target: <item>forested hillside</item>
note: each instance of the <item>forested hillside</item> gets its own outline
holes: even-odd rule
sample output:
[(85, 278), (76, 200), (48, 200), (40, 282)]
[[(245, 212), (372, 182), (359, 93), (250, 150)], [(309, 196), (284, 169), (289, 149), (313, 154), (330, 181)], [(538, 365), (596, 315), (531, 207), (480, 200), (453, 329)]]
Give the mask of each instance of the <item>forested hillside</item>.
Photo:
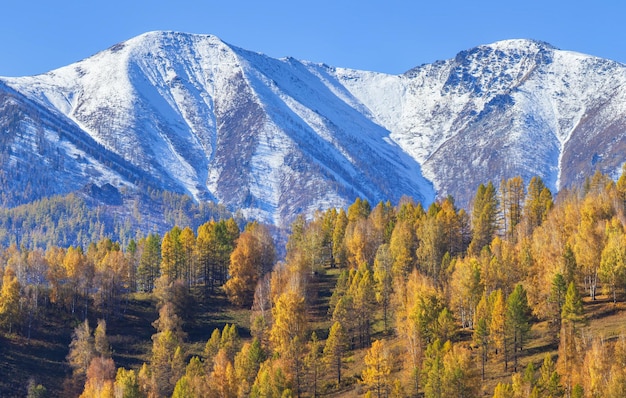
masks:
[(173, 227), (162, 235), (144, 230), (123, 245), (104, 236), (84, 246), (50, 247), (8, 245), (0, 253), (0, 358), (1, 396), (164, 397), (311, 397), (315, 396), (438, 397), (623, 397), (626, 393), (626, 232), (626, 174), (616, 182), (597, 172), (581, 187), (553, 195), (539, 177), (526, 182), (519, 177), (478, 187), (470, 210), (458, 209), (450, 196), (425, 208), (406, 197), (396, 205), (382, 202), (374, 205), (358, 198), (348, 209), (330, 209), (293, 222), (283, 258), (267, 226), (251, 222), (242, 230), (232, 217)]
[[(141, 194), (128, 195), (123, 199), (119, 192), (110, 185), (101, 187), (91, 184), (82, 191), (89, 191), (87, 196), (80, 192), (40, 199), (27, 204), (11, 208), (0, 207), (0, 245), (7, 247), (13, 244), (30, 248), (46, 248), (50, 246), (78, 246), (85, 247), (106, 237), (117, 241), (125, 245), (139, 235), (155, 232), (163, 232), (175, 225), (188, 225), (195, 228), (207, 220), (219, 220), (229, 218), (233, 216), (224, 206), (209, 202), (196, 203), (188, 196), (165, 191), (147, 190)], [(244, 225), (245, 221), (240, 216), (236, 216), (239, 224)], [(103, 199), (99, 204), (92, 197)]]

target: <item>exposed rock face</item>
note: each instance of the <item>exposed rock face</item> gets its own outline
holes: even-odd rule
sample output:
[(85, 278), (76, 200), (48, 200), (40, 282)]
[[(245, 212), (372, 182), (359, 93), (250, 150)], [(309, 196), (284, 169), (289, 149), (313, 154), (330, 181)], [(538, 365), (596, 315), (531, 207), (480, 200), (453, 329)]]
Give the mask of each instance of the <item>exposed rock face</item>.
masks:
[(400, 76), (336, 68), (287, 58), (279, 60), (231, 46), (213, 36), (154, 31), (120, 44), (77, 63), (39, 76), (0, 79), (0, 178), (6, 188), (1, 204), (10, 206), (43, 196), (79, 190), (101, 201), (120, 203), (122, 192), (151, 187), (187, 193), (197, 200), (216, 200), (255, 218), (285, 227), (297, 213), (350, 204), (358, 195), (373, 202), (409, 195), (428, 203), (438, 195), (453, 195), (461, 206), (467, 205), (479, 183), (521, 175), (526, 181), (538, 174), (553, 191), (577, 183), (596, 169), (616, 174), (624, 161), (626, 111), (626, 68), (619, 63), (556, 49), (544, 43), (525, 40), (509, 40), (464, 51), (451, 60), (420, 66)]

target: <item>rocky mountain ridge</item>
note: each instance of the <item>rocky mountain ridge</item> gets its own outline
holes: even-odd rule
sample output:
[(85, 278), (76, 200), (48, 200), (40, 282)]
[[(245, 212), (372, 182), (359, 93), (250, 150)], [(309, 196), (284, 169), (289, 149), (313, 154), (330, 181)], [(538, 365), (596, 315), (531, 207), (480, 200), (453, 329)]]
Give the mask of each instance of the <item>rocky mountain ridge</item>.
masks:
[(538, 174), (553, 191), (578, 183), (596, 169), (616, 174), (624, 161), (626, 121), (626, 66), (612, 61), (557, 49), (541, 41), (507, 40), (461, 52), (455, 58), (421, 66), (399, 75), (336, 68), (288, 58), (276, 59), (224, 43), (214, 36), (166, 32), (150, 32), (116, 45), (89, 58), (42, 75), (0, 79), (0, 179), (6, 188), (2, 205), (13, 206), (40, 196), (77, 191), (90, 184), (116, 187), (124, 197), (148, 187), (188, 194), (198, 201), (211, 200), (242, 211), (245, 216), (286, 227), (298, 212), (311, 214), (317, 209), (349, 204), (358, 196), (374, 202), (388, 199), (396, 203), (404, 194), (428, 204), (439, 195), (453, 195), (460, 206), (467, 206), (479, 183), (521, 175), (526, 181)]

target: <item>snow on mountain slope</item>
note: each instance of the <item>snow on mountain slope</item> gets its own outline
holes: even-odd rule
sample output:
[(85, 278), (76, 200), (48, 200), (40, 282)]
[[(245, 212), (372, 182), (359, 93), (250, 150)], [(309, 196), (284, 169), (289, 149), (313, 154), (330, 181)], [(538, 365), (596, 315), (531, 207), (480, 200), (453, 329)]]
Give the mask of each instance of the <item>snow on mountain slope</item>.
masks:
[[(440, 194), (451, 193), (463, 204), (467, 204), (477, 185), (488, 180), (498, 183), (501, 179), (521, 175), (527, 181), (535, 175), (541, 176), (553, 191), (576, 183), (599, 167), (606, 171), (618, 170), (625, 159), (603, 141), (619, 140), (618, 148), (623, 148), (626, 68), (618, 63), (572, 52), (558, 50), (548, 44), (529, 40), (507, 40), (461, 52), (453, 59), (419, 67), (397, 77), (350, 70), (339, 70), (335, 73), (346, 86), (371, 112), (373, 118), (392, 132), (391, 138), (420, 163), (425, 177), (431, 180)], [(598, 155), (595, 162), (585, 150), (577, 150), (579, 138), (589, 134), (603, 145), (596, 147), (600, 152), (610, 150), (611, 155)], [(601, 118), (609, 127), (598, 127), (590, 134), (591, 125), (598, 126)], [(598, 158), (611, 159), (611, 163), (596, 162)]]
[(212, 199), (228, 204), (232, 209), (242, 208), (246, 215), (279, 224), (286, 224), (299, 212), (311, 213), (316, 209), (346, 205), (359, 195), (374, 202), (385, 199), (398, 200), (403, 195), (409, 195), (429, 203), (434, 196), (431, 184), (422, 177), (419, 164), (389, 139), (389, 132), (346, 103), (339, 93), (346, 90), (336, 84), (331, 91), (307, 65), (291, 59), (277, 60), (230, 46), (211, 36), (182, 34), (171, 32), (151, 32), (115, 46), (83, 61), (39, 76), (5, 79), (6, 84), (41, 106), (50, 109), (84, 131), (105, 148), (157, 179), (171, 180), (197, 200)]
[[(205, 86), (210, 77), (192, 73), (201, 70), (191, 42), (173, 49), (161, 44), (159, 34), (148, 34), (117, 45), (90, 58), (44, 75), (15, 79), (10, 85), (64, 114), (105, 147), (123, 156), (135, 165), (146, 168), (154, 174), (165, 174), (181, 183), (186, 191), (197, 198), (202, 197), (202, 190), (197, 187), (196, 181), (205, 178), (207, 173), (207, 153), (211, 153), (215, 124), (210, 103), (202, 106), (209, 88)], [(208, 47), (220, 45), (217, 39), (208, 38)], [(178, 57), (189, 60), (190, 66), (176, 62)], [(176, 77), (181, 73), (187, 79), (183, 82)], [(179, 38), (193, 40), (194, 36), (182, 36)]]
[[(153, 31), (112, 47), (78, 63), (38, 76), (0, 79), (0, 94), (5, 93), (0, 109), (0, 120), (16, 148), (43, 137), (49, 148), (59, 148), (56, 158), (67, 158), (72, 170), (56, 170), (53, 179), (60, 182), (71, 173), (73, 182), (65, 188), (74, 189), (91, 181), (97, 169), (97, 183), (130, 188), (145, 184), (188, 193), (197, 200), (216, 200), (251, 217), (285, 226), (299, 213), (334, 206), (344, 206), (359, 196), (374, 202), (408, 195), (428, 203), (438, 195), (452, 194), (460, 206), (467, 206), (479, 183), (520, 175), (526, 180), (540, 175), (553, 191), (576, 183), (597, 168), (614, 174), (621, 167), (626, 141), (626, 68), (621, 64), (581, 54), (559, 50), (545, 43), (528, 40), (506, 40), (460, 52), (455, 58), (421, 66), (398, 76), (339, 68), (287, 58), (275, 59), (226, 44), (214, 36)], [(34, 162), (51, 163), (51, 153), (43, 152)], [(4, 168), (20, 156), (14, 155), (0, 164)]]

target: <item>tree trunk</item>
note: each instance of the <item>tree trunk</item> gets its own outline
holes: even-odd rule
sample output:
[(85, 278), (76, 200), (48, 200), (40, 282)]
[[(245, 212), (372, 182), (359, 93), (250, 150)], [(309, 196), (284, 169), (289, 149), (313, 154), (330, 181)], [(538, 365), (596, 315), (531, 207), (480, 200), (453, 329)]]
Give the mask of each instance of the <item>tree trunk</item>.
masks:
[(590, 298), (594, 301), (596, 300), (596, 295), (598, 279), (597, 270), (596, 268), (592, 273), (585, 277), (585, 281), (586, 289), (588, 285), (588, 289)]
[(341, 358), (339, 355), (337, 358), (337, 375), (338, 385), (340, 385), (341, 381)]
[(485, 368), (487, 356), (487, 348), (486, 344), (483, 344), (482, 347), (481, 360), (482, 358), (482, 370), (481, 374), (483, 382), (485, 379)]
[(517, 337), (517, 331), (513, 331), (513, 372), (517, 372), (517, 342), (518, 344)]
[(384, 331), (387, 332), (387, 305), (386, 300), (383, 300), (383, 315), (384, 327)]
[(505, 334), (503, 341), (503, 345), (504, 363), (504, 370), (507, 371), (508, 371), (508, 354), (507, 339)]

